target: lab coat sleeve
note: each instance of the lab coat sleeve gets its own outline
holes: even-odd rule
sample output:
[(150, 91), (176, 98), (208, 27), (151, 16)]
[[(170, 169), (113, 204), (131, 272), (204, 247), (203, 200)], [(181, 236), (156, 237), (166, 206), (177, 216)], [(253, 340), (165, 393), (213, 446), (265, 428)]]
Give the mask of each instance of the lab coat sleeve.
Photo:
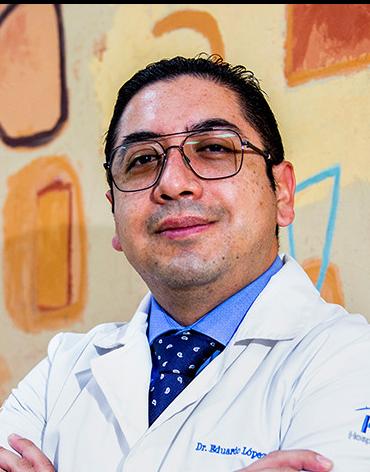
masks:
[(366, 325), (360, 335), (353, 336), (351, 329), (338, 331), (338, 336), (330, 335), (323, 344), (323, 353), (316, 353), (315, 358), (297, 384), (294, 399), (288, 407), (287, 416), (289, 422), (281, 443), (281, 449), (310, 449), (323, 454), (334, 462), (334, 472), (369, 472), (370, 467), (370, 336)]
[(62, 333), (57, 335), (50, 341), (48, 349), (48, 356), (35, 366), (20, 382), (5, 401), (0, 410), (0, 446), (10, 449), (7, 438), (12, 433), (16, 433), (31, 440), (40, 448), (47, 415), (47, 393), (49, 372), (52, 361), (57, 351), (63, 337)]

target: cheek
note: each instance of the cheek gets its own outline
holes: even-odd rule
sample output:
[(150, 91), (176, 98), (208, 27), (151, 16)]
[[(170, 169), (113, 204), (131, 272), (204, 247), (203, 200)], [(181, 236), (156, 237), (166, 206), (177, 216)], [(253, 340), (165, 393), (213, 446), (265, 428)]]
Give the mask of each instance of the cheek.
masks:
[(251, 169), (247, 180), (244, 186), (240, 186), (237, 195), (237, 209), (235, 217), (240, 223), (248, 226), (249, 231), (253, 230), (253, 227), (267, 227), (274, 226), (276, 222), (276, 198), (269, 181), (266, 175), (255, 169)]
[(121, 198), (116, 200), (115, 209), (115, 218), (116, 230), (122, 244), (124, 247), (127, 242), (141, 234), (142, 230), (140, 230), (140, 223), (143, 219), (141, 216), (141, 211), (137, 210), (142, 206), (133, 202), (134, 199), (125, 198)]

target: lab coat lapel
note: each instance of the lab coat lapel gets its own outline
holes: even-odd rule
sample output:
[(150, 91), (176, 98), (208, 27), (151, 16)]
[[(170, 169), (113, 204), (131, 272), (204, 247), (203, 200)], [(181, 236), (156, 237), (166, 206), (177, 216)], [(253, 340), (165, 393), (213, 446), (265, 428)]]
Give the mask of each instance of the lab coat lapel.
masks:
[(232, 365), (238, 361), (238, 359), (247, 348), (248, 354), (247, 362), (243, 361), (242, 374), (246, 383), (253, 374), (275, 343), (273, 342), (252, 342), (243, 338), (236, 337), (225, 349), (222, 354), (218, 356), (199, 373), (192, 381), (174, 400), (157, 419), (153, 424), (151, 428), (155, 429), (161, 424), (175, 414), (192, 405), (194, 406), (187, 411), (189, 416), (197, 404), (205, 395), (213, 389), (215, 385), (222, 381), (222, 377)]
[(137, 312), (120, 342), (123, 345), (92, 361), (91, 366), (92, 372), (96, 381), (103, 392), (109, 404), (113, 411), (130, 447), (144, 434), (148, 427), (148, 393), (151, 370), (151, 356), (146, 334), (146, 322), (147, 314), (143, 312)]

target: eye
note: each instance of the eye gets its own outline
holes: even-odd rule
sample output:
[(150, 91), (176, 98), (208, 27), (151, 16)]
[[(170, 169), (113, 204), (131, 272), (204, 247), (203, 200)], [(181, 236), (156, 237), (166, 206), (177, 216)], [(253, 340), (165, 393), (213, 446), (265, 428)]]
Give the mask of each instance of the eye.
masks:
[(151, 150), (150, 152), (146, 151), (140, 153), (136, 153), (127, 160), (126, 165), (126, 172), (138, 171), (142, 171), (151, 168), (155, 165), (161, 160), (161, 156), (156, 152)]
[(145, 165), (154, 161), (159, 157), (157, 154), (143, 154), (143, 155), (132, 158), (129, 163), (128, 166), (130, 168), (137, 166)]
[(217, 157), (220, 155), (231, 154), (235, 154), (235, 147), (231, 141), (227, 141), (222, 139), (209, 139), (207, 140), (203, 140), (197, 143), (196, 148), (196, 153), (201, 156), (208, 158)]
[(205, 146), (204, 146), (199, 150), (201, 151), (214, 152), (218, 153), (223, 152), (230, 152), (231, 150), (231, 149), (222, 144), (218, 143), (212, 143)]

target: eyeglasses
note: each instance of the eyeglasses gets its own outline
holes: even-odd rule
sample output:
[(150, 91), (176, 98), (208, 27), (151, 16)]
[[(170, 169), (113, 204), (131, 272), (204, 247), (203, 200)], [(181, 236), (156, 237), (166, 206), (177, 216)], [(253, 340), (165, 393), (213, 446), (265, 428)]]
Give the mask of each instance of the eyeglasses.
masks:
[[(244, 141), (236, 131), (228, 129), (208, 129), (189, 133), (185, 132), (163, 135), (155, 139), (151, 139), (120, 145), (113, 150), (110, 161), (103, 165), (117, 189), (123, 192), (134, 192), (148, 189), (156, 185), (160, 179), (166, 164), (169, 150), (175, 148), (179, 149), (185, 164), (201, 179), (212, 180), (228, 178), (237, 174), (242, 167), (244, 152), (248, 149), (264, 157), (266, 161), (270, 161), (271, 157), (269, 153), (258, 148), (248, 141)], [(186, 134), (181, 144), (164, 148), (160, 141), (167, 137)]]

